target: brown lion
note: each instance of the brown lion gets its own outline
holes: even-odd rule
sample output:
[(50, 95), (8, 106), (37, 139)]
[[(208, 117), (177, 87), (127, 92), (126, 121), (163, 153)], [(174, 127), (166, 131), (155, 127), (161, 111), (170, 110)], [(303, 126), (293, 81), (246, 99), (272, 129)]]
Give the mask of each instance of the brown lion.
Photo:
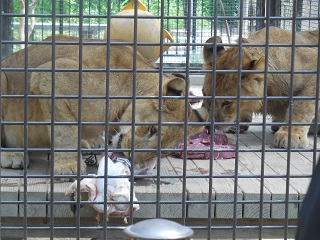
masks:
[[(2, 99), (2, 119), (7, 123), (21, 123), (3, 125), (1, 137), (3, 146), (10, 148), (24, 148), (24, 134), (27, 134), (28, 148), (49, 148), (61, 149), (54, 153), (54, 173), (59, 174), (71, 174), (77, 172), (77, 162), (78, 136), (81, 136), (81, 148), (96, 148), (104, 146), (104, 137), (106, 114), (110, 123), (107, 133), (113, 144), (109, 147), (128, 149), (124, 154), (129, 158), (132, 147), (136, 149), (133, 161), (137, 163), (143, 163), (157, 156), (158, 137), (161, 133), (161, 148), (168, 149), (173, 148), (179, 141), (183, 140), (184, 132), (184, 124), (170, 124), (170, 122), (185, 122), (185, 99), (174, 96), (184, 96), (186, 89), (186, 84), (184, 79), (165, 73), (161, 77), (163, 99), (159, 100), (159, 90), (160, 78), (159, 69), (138, 53), (134, 54), (132, 47), (120, 45), (111, 47), (107, 55), (107, 44), (97, 44), (91, 45), (87, 43), (102, 40), (86, 40), (81, 50), (82, 54), (79, 59), (79, 38), (57, 35), (55, 48), (52, 48), (52, 38), (45, 39), (43, 43), (31, 45), (27, 51), (28, 61), (27, 65), (29, 69), (27, 79), (25, 77), (25, 50), (21, 50), (8, 57), (1, 62), (1, 68), (2, 94), (7, 94)], [(1, 152), (1, 167), (10, 168), (21, 168), (23, 164), (23, 153), (18, 152)], [(205, 122), (208, 118), (208, 113), (203, 107), (193, 111), (188, 105), (188, 122)], [(201, 131), (202, 126), (194, 124), (188, 126), (188, 136)], [(25, 113), (23, 108), (27, 105), (27, 114), (28, 128), (23, 127)], [(134, 56), (136, 56), (136, 82), (133, 81), (133, 70)], [(134, 93), (137, 98), (135, 104), (135, 113), (132, 112), (133, 102), (131, 98)], [(158, 130), (159, 114), (161, 110), (161, 122), (168, 123), (161, 126), (161, 131)], [(109, 108), (106, 110), (106, 92), (109, 96)], [(28, 99), (26, 104), (24, 100), (25, 88), (27, 88)], [(81, 173), (85, 173), (85, 164), (81, 161)], [(80, 91), (82, 95), (81, 106), (78, 97)], [(134, 130), (132, 128), (132, 114), (134, 114)], [(78, 124), (82, 122), (80, 135), (78, 129)], [(131, 136), (134, 131), (134, 145)], [(110, 73), (106, 75), (106, 69), (110, 69)], [(106, 59), (110, 59), (107, 66)]]
[[(266, 28), (252, 34), (247, 38), (242, 38), (243, 47), (241, 52), (242, 62), (242, 70), (258, 70), (254, 72), (246, 71), (241, 73), (241, 96), (247, 96), (240, 100), (240, 122), (250, 122), (252, 118), (252, 113), (261, 113), (263, 109), (263, 99), (254, 99), (251, 97), (263, 97), (265, 84), (267, 83), (267, 94), (268, 98), (266, 107), (267, 113), (271, 115), (274, 122), (289, 122), (289, 106), (290, 86), (291, 54), (292, 48), (288, 45), (292, 43), (292, 32), (277, 28), (271, 27), (269, 30), (269, 45), (276, 44), (278, 46), (270, 46), (268, 50), (267, 68), (267, 80), (261, 71), (265, 70), (266, 59), (265, 54), (265, 47), (257, 45), (266, 43)], [(215, 77), (211, 72), (206, 74), (203, 89), (204, 96), (212, 96), (213, 80), (215, 78), (215, 95), (217, 98), (215, 101), (215, 109), (211, 110), (211, 99), (205, 99), (204, 103), (204, 107), (210, 111), (215, 111), (215, 121), (220, 122), (235, 122), (237, 115), (237, 99), (218, 99), (218, 96), (237, 96), (238, 83), (239, 47), (237, 46), (226, 49), (218, 43), (216, 57), (216, 70), (235, 70), (231, 73), (217, 73)], [(300, 73), (294, 73), (293, 80), (293, 97), (304, 96), (315, 97), (316, 93), (316, 73), (318, 57), (318, 48), (315, 46), (318, 42), (319, 30), (296, 33), (295, 41), (297, 45), (294, 50), (294, 70)], [(292, 122), (296, 122), (310, 124), (314, 118), (315, 114), (315, 100), (299, 99), (294, 99), (293, 103)], [(310, 126), (293, 125), (292, 129), (291, 144), (292, 148), (303, 148), (309, 145), (307, 135)], [(275, 147), (288, 148), (288, 126), (271, 127), (275, 132), (274, 143)], [(211, 45), (206, 45), (203, 51), (204, 63), (204, 69), (208, 70), (212, 70), (213, 60), (213, 44)], [(227, 126), (216, 125), (216, 129), (227, 130)], [(206, 43), (213, 43), (215, 37), (210, 37)], [(217, 42), (222, 43), (221, 38), (217, 37)], [(312, 46), (301, 46), (304, 44), (315, 44)], [(243, 126), (240, 131), (247, 129), (249, 127)], [(275, 72), (280, 69), (283, 73)], [(257, 44), (254, 46), (248, 46), (251, 44)], [(288, 44), (285, 46), (279, 46), (282, 44)], [(301, 73), (302, 71), (308, 72), (310, 73)]]

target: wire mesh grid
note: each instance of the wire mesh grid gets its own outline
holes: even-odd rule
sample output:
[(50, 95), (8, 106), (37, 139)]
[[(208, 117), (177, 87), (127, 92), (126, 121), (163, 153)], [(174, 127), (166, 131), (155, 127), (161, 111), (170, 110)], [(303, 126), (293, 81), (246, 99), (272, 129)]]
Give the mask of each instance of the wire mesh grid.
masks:
[[(1, 223), (0, 238), (65, 237), (84, 238), (125, 239), (124, 228), (141, 220), (155, 218), (167, 218), (194, 229), (194, 239), (233, 239), (294, 238), (299, 209), (307, 189), (319, 150), (317, 132), (312, 135), (300, 135), (307, 143), (296, 144), (296, 132), (318, 127), (319, 72), (319, 1), (294, 0), (290, 1), (144, 1), (145, 6), (152, 15), (139, 16), (139, 1), (133, 1), (132, 16), (124, 18), (134, 24), (125, 29), (116, 29), (125, 33), (133, 29), (132, 39), (126, 42), (110, 39), (112, 21), (123, 19), (117, 14), (130, 2), (112, 1), (43, 1), (28, 0), (24, 1), (0, 1), (1, 78), (1, 184), (0, 207)], [(93, 177), (97, 172), (96, 162), (114, 152), (123, 152), (136, 170), (147, 166), (149, 172), (138, 175), (131, 171), (129, 175), (120, 174), (127, 182), (130, 196), (124, 204), (129, 213), (126, 224), (121, 217), (103, 215), (96, 219), (97, 212), (91, 205), (102, 205), (105, 213), (111, 205), (124, 203), (105, 197), (93, 203), (86, 192), (91, 188), (80, 184), (83, 179), (102, 179), (106, 194), (115, 177), (108, 170), (113, 165), (107, 161), (102, 173), (106, 178)], [(152, 36), (151, 31), (159, 31), (158, 40), (139, 42), (141, 20), (155, 23), (154, 29), (143, 29), (145, 34)], [(205, 149), (187, 147), (194, 143), (190, 136), (199, 133), (204, 127), (212, 133), (199, 143), (210, 147)], [(157, 60), (152, 62), (139, 53), (141, 47), (155, 47)], [(287, 128), (287, 140), (273, 142), (277, 135), (272, 132), (280, 128), (284, 132)], [(284, 82), (285, 87), (276, 93), (270, 91), (275, 78)], [(265, 35), (257, 42), (254, 32), (264, 28)], [(271, 25), (290, 30), (275, 35)], [(234, 114), (233, 118), (222, 117), (231, 107)], [(65, 195), (72, 183), (75, 188), (73, 195)], [(166, 40), (164, 28), (171, 34), (173, 42)], [(223, 56), (225, 49), (234, 49), (233, 54)], [(228, 139), (228, 145), (220, 145), (219, 138)], [(229, 131), (225, 134), (213, 129), (225, 129), (228, 125)], [(232, 86), (220, 86), (234, 78)], [(258, 92), (251, 93), (248, 89), (256, 87)], [(248, 62), (246, 56), (258, 58)], [(135, 212), (135, 204), (139, 204), (139, 210)], [(249, 40), (236, 41), (249, 36)], [(233, 66), (224, 63), (235, 61)], [(247, 86), (248, 79), (254, 79)]]

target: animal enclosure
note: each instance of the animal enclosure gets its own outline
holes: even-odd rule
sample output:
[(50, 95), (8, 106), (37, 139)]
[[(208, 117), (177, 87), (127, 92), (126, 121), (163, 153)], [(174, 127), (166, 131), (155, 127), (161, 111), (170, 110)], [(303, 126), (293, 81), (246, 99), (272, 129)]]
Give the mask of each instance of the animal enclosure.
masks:
[[(1, 110), (1, 154), (0, 239), (56, 238), (69, 237), (75, 238), (126, 239), (123, 228), (146, 219), (167, 218), (189, 227), (194, 231), (193, 239), (243, 239), (294, 238), (300, 208), (308, 187), (319, 153), (319, 140), (317, 130), (319, 126), (320, 46), (319, 28), (320, 22), (319, 0), (216, 0), (212, 1), (200, 0), (144, 0), (140, 1), (100, 0), (80, 1), (66, 0), (15, 0), (0, 2)], [(103, 179), (106, 195), (114, 179), (127, 181), (129, 197), (125, 202), (128, 212), (116, 210), (114, 214), (102, 214), (99, 220), (93, 204), (103, 205), (103, 211), (124, 203), (112, 197), (93, 202), (87, 192), (91, 189), (86, 184), (81, 190), (81, 180)], [(96, 176), (98, 162), (105, 156), (112, 156), (122, 151), (132, 167), (130, 172), (116, 174), (103, 170), (104, 179)], [(263, 54), (249, 64), (239, 55), (230, 56), (226, 61), (236, 59), (237, 65), (230, 68), (219, 68), (221, 50), (232, 48), (243, 54), (250, 48), (263, 48)], [(261, 94), (252, 95), (241, 87), (248, 75), (262, 76), (265, 84)], [(219, 87), (216, 83), (224, 76), (236, 76), (234, 84), (235, 94), (218, 94)], [(286, 93), (270, 96), (268, 90), (275, 75), (287, 80)], [(312, 103), (313, 120), (296, 120), (296, 104)], [(294, 130), (299, 127), (314, 129), (314, 134), (308, 133), (304, 147), (294, 143)], [(218, 114), (220, 101), (225, 108), (234, 103), (235, 119), (222, 122)], [(274, 100), (284, 101), (287, 108), (282, 119), (275, 118), (269, 108)], [(299, 79), (314, 81), (310, 95), (293, 87)], [(288, 129), (288, 141), (277, 146), (275, 130), (281, 126)], [(245, 117), (240, 113), (255, 101), (261, 101), (260, 112)], [(237, 39), (248, 38), (261, 29), (266, 29), (266, 35), (259, 43)], [(289, 31), (289, 42), (282, 42), (282, 32), (276, 40), (272, 37), (273, 27)], [(270, 61), (274, 49), (288, 53)], [(203, 96), (202, 87), (210, 81), (210, 94)], [(263, 69), (249, 67), (264, 59)], [(229, 131), (218, 131), (222, 125), (230, 126)], [(209, 61), (203, 58), (204, 49), (208, 49)], [(70, 155), (74, 159), (72, 167), (67, 160)], [(73, 182), (77, 190), (69, 191)], [(283, 61), (288, 65), (281, 69)], [(131, 33), (131, 38), (124, 39)]]

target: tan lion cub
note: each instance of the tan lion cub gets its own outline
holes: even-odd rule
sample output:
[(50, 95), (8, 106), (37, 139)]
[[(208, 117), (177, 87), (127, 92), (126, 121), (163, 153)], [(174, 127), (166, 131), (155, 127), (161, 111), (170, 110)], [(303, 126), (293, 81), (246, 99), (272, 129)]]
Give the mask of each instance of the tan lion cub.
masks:
[[(247, 46), (250, 44), (266, 44), (266, 28), (254, 33), (247, 38), (242, 39), (243, 45), (242, 54), (242, 70), (265, 70), (266, 60), (268, 68), (267, 80), (264, 77), (264, 73), (252, 72), (243, 72), (241, 76), (241, 96), (249, 96), (260, 97), (264, 96), (264, 86), (267, 81), (267, 96), (275, 98), (269, 98), (267, 102), (267, 111), (272, 117), (274, 122), (289, 122), (289, 105), (288, 98), (276, 99), (276, 97), (286, 97), (290, 96), (290, 86), (291, 54), (292, 48), (287, 45), (292, 43), (292, 33), (288, 31), (277, 28), (269, 28), (269, 44), (279, 44), (276, 46), (270, 46), (268, 50), (268, 59), (265, 59), (265, 47), (261, 46)], [(300, 73), (294, 73), (293, 80), (293, 97), (306, 96), (315, 97), (316, 93), (316, 85), (318, 50), (316, 47), (308, 47), (296, 46), (294, 52), (294, 69)], [(219, 45), (217, 49), (216, 70), (237, 70), (231, 73), (216, 73), (215, 96), (237, 96), (238, 80), (239, 47), (231, 47), (227, 49)], [(299, 99), (294, 99), (292, 105), (293, 109), (292, 122), (307, 123), (311, 123), (314, 117), (315, 111), (315, 100)], [(217, 99), (215, 102), (215, 120), (219, 122), (235, 122), (237, 114), (237, 99)], [(258, 113), (262, 111), (263, 107), (263, 100), (259, 99), (247, 99), (243, 98), (240, 102), (240, 117), (242, 122), (249, 122), (253, 113)], [(293, 125), (292, 130), (291, 147), (296, 148), (304, 148), (308, 146), (308, 141), (307, 134), (310, 126)], [(274, 139), (274, 146), (282, 148), (288, 148), (288, 126), (283, 125), (278, 128), (274, 125), (272, 130), (276, 131)], [(296, 33), (296, 44), (317, 44), (319, 32), (319, 30)], [(203, 50), (204, 64), (204, 69), (211, 70), (213, 62), (213, 46), (206, 45)], [(212, 96), (212, 86), (213, 76), (211, 72), (206, 74), (203, 89), (204, 96)], [(204, 107), (211, 111), (211, 100), (207, 98), (204, 102)], [(212, 36), (206, 43), (211, 43), (215, 40)], [(226, 129), (226, 126), (215, 126), (219, 129)], [(217, 36), (217, 41), (221, 43), (221, 39)], [(278, 45), (287, 43), (286, 47)], [(278, 70), (283, 72), (275, 72)]]
[[(188, 125), (188, 133), (185, 133), (183, 124), (167, 124), (179, 122), (183, 123), (188, 115), (188, 122), (206, 122), (208, 118), (208, 113), (203, 107), (195, 110), (190, 107), (186, 108), (184, 99), (175, 96), (185, 96), (186, 84), (184, 79), (164, 73), (160, 81), (159, 72), (155, 65), (147, 60), (139, 53), (135, 54), (131, 46), (113, 45), (108, 49), (105, 43), (91, 44), (102, 40), (85, 40), (79, 57), (79, 38), (58, 35), (56, 39), (56, 44), (53, 52), (51, 38), (46, 39), (42, 44), (35, 44), (8, 57), (1, 62), (2, 71), (1, 75), (2, 93), (12, 97), (2, 99), (2, 117), (5, 122), (23, 123), (25, 114), (24, 109), (25, 104), (23, 96), (28, 88), (28, 99), (27, 104), (29, 125), (26, 133), (23, 124), (10, 124), (2, 126), (2, 145), (11, 148), (24, 148), (24, 136), (28, 137), (28, 148), (48, 148), (52, 146), (61, 150), (54, 153), (54, 170), (56, 174), (73, 174), (77, 172), (77, 156), (79, 129), (81, 130), (81, 148), (97, 148), (105, 145), (100, 136), (105, 130), (106, 114), (111, 123), (107, 132), (114, 148), (130, 149), (123, 153), (135, 163), (142, 164), (157, 156), (157, 148), (161, 140), (161, 148), (171, 149), (183, 139), (184, 134), (192, 135), (202, 130), (203, 126), (197, 125)], [(1, 167), (10, 168), (20, 168), (24, 166), (24, 157), (21, 152), (14, 153), (3, 151), (1, 155)], [(28, 51), (28, 77), (24, 70), (26, 65), (25, 61), (26, 51)], [(158, 128), (158, 121), (168, 123), (161, 126), (161, 132)], [(79, 94), (80, 89), (82, 94), (81, 105), (79, 110)], [(85, 172), (85, 165), (81, 161), (81, 173)], [(134, 156), (130, 155), (132, 147), (136, 148)], [(137, 98), (135, 102), (131, 99), (134, 92)], [(79, 66), (82, 66), (82, 75), (79, 74)], [(80, 129), (78, 125), (79, 120), (83, 124)], [(133, 71), (135, 62), (137, 71)], [(110, 97), (107, 106), (106, 97)], [(111, 70), (107, 76), (106, 69)], [(50, 98), (54, 92), (55, 98)], [(137, 76), (133, 80), (133, 73)], [(162, 89), (160, 97), (159, 88)], [(52, 129), (53, 120), (55, 124)]]

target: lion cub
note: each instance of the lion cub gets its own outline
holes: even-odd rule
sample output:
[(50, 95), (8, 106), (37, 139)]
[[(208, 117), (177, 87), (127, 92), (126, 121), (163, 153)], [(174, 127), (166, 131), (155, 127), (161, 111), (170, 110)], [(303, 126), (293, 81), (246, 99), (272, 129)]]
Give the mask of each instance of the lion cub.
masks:
[[(85, 165), (76, 152), (80, 149), (84, 152), (90, 152), (105, 145), (103, 135), (105, 131), (112, 143), (110, 147), (122, 152), (136, 164), (144, 164), (158, 157), (158, 147), (161, 141), (161, 148), (171, 149), (183, 140), (185, 134), (192, 135), (202, 130), (204, 126), (198, 125), (188, 125), (186, 133), (183, 123), (187, 121), (192, 122), (206, 122), (208, 118), (208, 113), (205, 108), (192, 109), (183, 98), (186, 94), (186, 80), (168, 73), (160, 74), (155, 65), (143, 57), (139, 52), (135, 53), (133, 47), (120, 45), (113, 45), (108, 48), (105, 43), (100, 40), (84, 39), (84, 44), (80, 46), (80, 40), (75, 37), (56, 35), (54, 48), (50, 37), (38, 44), (34, 44), (9, 56), (1, 62), (1, 80), (2, 94), (12, 96), (2, 99), (2, 120), (13, 124), (2, 125), (1, 133), (2, 145), (9, 148), (23, 148), (28, 147), (28, 151), (36, 151), (40, 148), (55, 149), (52, 159), (55, 174), (74, 174), (78, 172), (85, 173)], [(20, 168), (25, 166), (24, 160), (29, 156), (24, 156), (22, 152), (13, 152), (2, 150), (1, 155), (1, 168)], [(29, 123), (27, 130), (23, 125), (26, 116)], [(28, 98), (24, 98), (25, 89), (28, 89)], [(81, 165), (78, 170), (78, 157)], [(27, 64), (28, 71), (23, 70)], [(137, 99), (132, 99), (133, 93)], [(165, 123), (159, 127), (159, 122)], [(24, 61), (28, 56), (28, 63)], [(109, 122), (106, 130), (106, 121)], [(134, 154), (130, 151), (134, 148)], [(28, 111), (24, 112), (26, 106)]]
[[(241, 69), (243, 70), (240, 76), (238, 71), (239, 67), (239, 46), (226, 49), (218, 43), (217, 48), (216, 58), (213, 62), (213, 46), (207, 45), (203, 49), (204, 65), (204, 69), (211, 70), (214, 61), (217, 71), (214, 77), (212, 72), (206, 73), (203, 89), (204, 96), (213, 96), (217, 97), (215, 101), (215, 109), (211, 109), (211, 99), (205, 99), (204, 103), (204, 107), (211, 111), (215, 111), (215, 120), (218, 122), (235, 122), (237, 114), (237, 101), (235, 97), (238, 93), (238, 85), (241, 80), (240, 120), (240, 122), (250, 122), (253, 113), (258, 113), (262, 112), (264, 103), (263, 99), (265, 86), (267, 83), (266, 90), (267, 95), (266, 108), (267, 112), (272, 116), (273, 122), (296, 123), (305, 123), (305, 125), (298, 125), (293, 124), (292, 128), (291, 143), (291, 147), (296, 148), (304, 148), (308, 146), (308, 141), (307, 134), (315, 114), (315, 99), (300, 99), (296, 98), (301, 96), (314, 98), (316, 95), (316, 87), (318, 50), (316, 46), (308, 47), (300, 46), (303, 44), (318, 44), (318, 40), (319, 30), (296, 33), (295, 43), (300, 45), (294, 48), (294, 64), (292, 67), (292, 47), (288, 46), (292, 43), (292, 32), (273, 27), (269, 29), (269, 36), (268, 43), (269, 45), (267, 59), (264, 44), (266, 44), (266, 28), (254, 33), (247, 38), (242, 39), (243, 47), (241, 52), (242, 62)], [(276, 132), (274, 138), (274, 146), (282, 148), (287, 148), (289, 144), (288, 139), (288, 125), (284, 124), (278, 127), (274, 125), (272, 128)], [(216, 129), (229, 129), (226, 126), (216, 125)], [(292, 106), (292, 119), (289, 119), (289, 106)], [(210, 37), (206, 43), (214, 43), (214, 37)], [(215, 94), (212, 93), (213, 86), (211, 82), (215, 80)], [(289, 105), (289, 98), (292, 93), (293, 97), (293, 102)], [(216, 36), (217, 42), (222, 43), (220, 38)], [(230, 96), (230, 98), (221, 99), (221, 96)], [(291, 69), (297, 72), (291, 75)], [(224, 73), (220, 70), (230, 70)], [(291, 79), (293, 83), (291, 90)], [(262, 71), (267, 71), (267, 75)], [(280, 46), (284, 44), (287, 46)]]

